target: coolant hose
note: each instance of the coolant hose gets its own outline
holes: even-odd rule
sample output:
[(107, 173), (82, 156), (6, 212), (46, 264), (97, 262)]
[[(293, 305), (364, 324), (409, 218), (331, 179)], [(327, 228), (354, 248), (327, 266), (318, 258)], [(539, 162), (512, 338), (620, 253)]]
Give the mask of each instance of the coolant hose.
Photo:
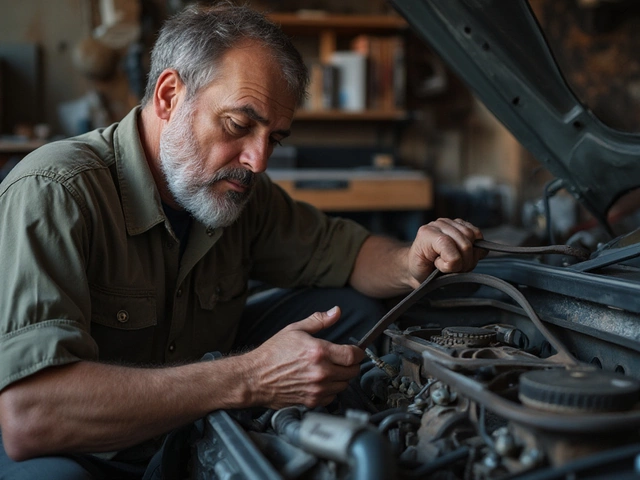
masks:
[(352, 441), (349, 447), (348, 452), (354, 480), (387, 480), (395, 477), (395, 460), (392, 455), (389, 447), (382, 435), (377, 431), (369, 429), (365, 429), (358, 433)]

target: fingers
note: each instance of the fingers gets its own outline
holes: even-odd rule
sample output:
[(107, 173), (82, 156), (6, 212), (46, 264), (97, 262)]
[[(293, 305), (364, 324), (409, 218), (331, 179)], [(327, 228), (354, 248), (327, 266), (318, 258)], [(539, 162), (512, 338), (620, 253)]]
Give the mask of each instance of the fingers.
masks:
[(341, 312), (339, 307), (336, 306), (326, 312), (316, 312), (305, 319), (294, 323), (285, 328), (292, 330), (298, 330), (303, 331), (312, 335), (334, 324), (340, 317)]
[(434, 263), (441, 271), (447, 272), (472, 270), (476, 264), (473, 245), (474, 240), (482, 237), (481, 232), (474, 226), (460, 219), (453, 220), (447, 219), (439, 219), (436, 223), (438, 228), (443, 235), (438, 236), (436, 243), (438, 250), (439, 256)]
[[(468, 222), (458, 218), (453, 221), (460, 225), (464, 228), (466, 233), (474, 236), (470, 237), (472, 242), (476, 242), (474, 241), (483, 239), (483, 235), (480, 229), (474, 225)], [(473, 257), (472, 261), (472, 265), (469, 270), (473, 269), (479, 260), (483, 258), (488, 254), (487, 250), (479, 248), (472, 248)]]
[(363, 359), (365, 355), (363, 350), (353, 345), (338, 345), (326, 341), (322, 341), (326, 349), (327, 355), (327, 359), (334, 365), (345, 367), (358, 366)]
[(479, 228), (468, 222), (462, 219), (458, 218), (452, 221), (454, 224), (461, 226), (468, 238), (472, 238), (474, 240), (479, 240), (483, 238), (482, 233)]
[(472, 224), (461, 219), (439, 219), (421, 228), (414, 242), (414, 247), (418, 256), (422, 253), (435, 267), (444, 272), (454, 272), (469, 271), (473, 269), (477, 263), (487, 253), (473, 247), (475, 240), (482, 239), (482, 232)]
[[(305, 319), (287, 326), (288, 329), (301, 331), (312, 335), (334, 324), (340, 318), (341, 312), (339, 307), (336, 306), (326, 312), (317, 312)], [(364, 359), (364, 353), (361, 349), (351, 345), (340, 345), (322, 340), (318, 340), (326, 350), (330, 362), (336, 365), (347, 366), (358, 364)]]

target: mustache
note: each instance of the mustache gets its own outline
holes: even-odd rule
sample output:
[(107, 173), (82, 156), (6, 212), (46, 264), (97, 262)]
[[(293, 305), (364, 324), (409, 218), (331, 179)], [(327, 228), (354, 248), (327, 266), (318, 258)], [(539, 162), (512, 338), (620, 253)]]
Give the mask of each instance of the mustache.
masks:
[(243, 185), (243, 186), (250, 187), (255, 183), (256, 174), (248, 170), (244, 169), (227, 169), (229, 170), (218, 171), (207, 183), (208, 187), (219, 181), (224, 180), (232, 180)]

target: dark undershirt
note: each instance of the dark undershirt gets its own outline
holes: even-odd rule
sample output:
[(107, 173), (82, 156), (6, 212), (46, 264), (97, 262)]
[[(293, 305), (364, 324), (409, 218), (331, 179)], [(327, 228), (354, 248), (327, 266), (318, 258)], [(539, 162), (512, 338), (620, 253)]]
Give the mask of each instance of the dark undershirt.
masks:
[(184, 210), (181, 211), (175, 210), (163, 202), (161, 203), (166, 216), (180, 244), (179, 256), (181, 261), (188, 241), (189, 232), (192, 219), (191, 214)]

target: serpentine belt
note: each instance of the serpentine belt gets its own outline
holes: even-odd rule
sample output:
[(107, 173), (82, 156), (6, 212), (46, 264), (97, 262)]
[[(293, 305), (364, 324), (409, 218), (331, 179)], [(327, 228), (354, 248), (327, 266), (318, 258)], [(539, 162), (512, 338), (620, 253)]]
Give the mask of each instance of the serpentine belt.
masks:
[[(441, 272), (436, 268), (419, 286), (392, 308), (388, 313), (384, 315), (370, 331), (366, 333), (362, 339), (356, 345), (361, 348), (365, 349), (394, 322), (410, 308), (423, 296), (423, 292), (427, 294), (427, 287)], [(589, 259), (589, 253), (584, 250), (564, 245), (554, 245), (535, 247), (522, 247), (505, 245), (483, 240), (478, 240), (474, 242), (474, 247), (480, 248), (485, 250), (503, 253), (524, 254), (562, 254), (576, 257), (582, 260)]]

